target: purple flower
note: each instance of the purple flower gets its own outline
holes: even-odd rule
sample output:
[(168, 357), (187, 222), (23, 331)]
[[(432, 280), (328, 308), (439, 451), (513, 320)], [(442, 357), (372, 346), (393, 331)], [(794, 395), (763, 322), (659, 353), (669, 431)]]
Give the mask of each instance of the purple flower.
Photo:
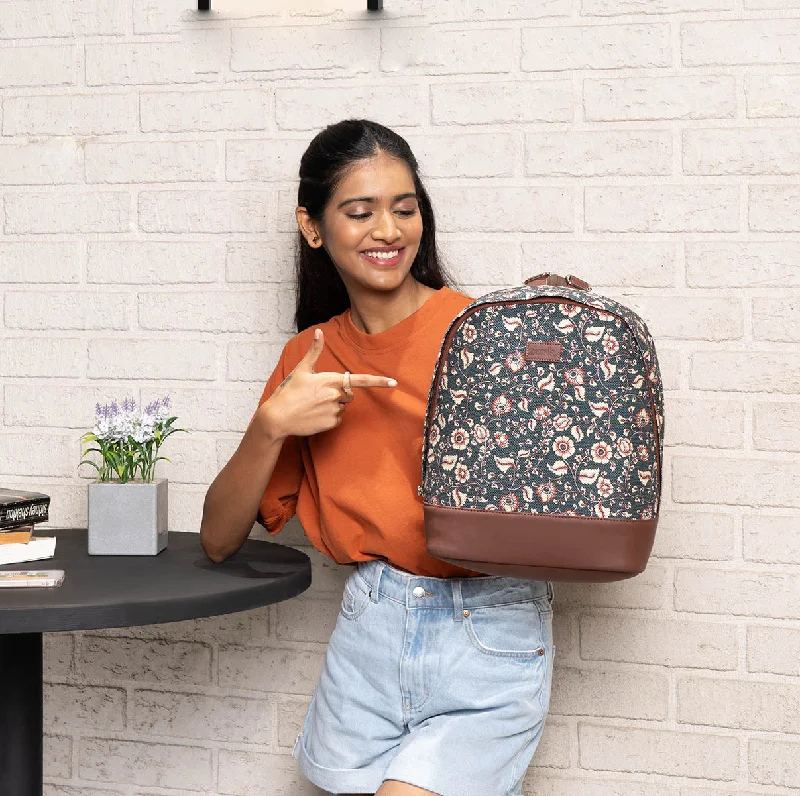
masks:
[(169, 410), (170, 400), (169, 396), (166, 396), (161, 399), (157, 399), (146, 407), (144, 411), (149, 420), (154, 423), (166, 420), (169, 415)]
[[(165, 423), (169, 418), (171, 410), (169, 396), (157, 399), (145, 407), (137, 409), (137, 402), (132, 396), (124, 398), (119, 404), (115, 399), (107, 405), (95, 404), (95, 426), (83, 439), (92, 438), (102, 446), (91, 450), (101, 452), (104, 462), (100, 477), (101, 481), (109, 480), (114, 474), (125, 482), (140, 469), (143, 480), (152, 481), (154, 461), (147, 464), (144, 453), (149, 461), (154, 453), (157, 457), (159, 447), (166, 437), (177, 431), (186, 432), (186, 429), (167, 429)], [(109, 451), (113, 448), (115, 452), (112, 457)], [(155, 452), (150, 450), (155, 443)]]

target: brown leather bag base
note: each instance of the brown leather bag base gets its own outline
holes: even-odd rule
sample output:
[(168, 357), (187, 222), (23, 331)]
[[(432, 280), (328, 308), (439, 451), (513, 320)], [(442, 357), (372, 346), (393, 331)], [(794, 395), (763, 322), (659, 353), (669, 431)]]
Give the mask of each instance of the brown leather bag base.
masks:
[(424, 504), (424, 511), (428, 554), (438, 558), (475, 571), (528, 579), (581, 582), (608, 582), (629, 578), (644, 571), (654, 540), (657, 520), (620, 520), (565, 516), (507, 514), (495, 511), (476, 511)]
[(505, 564), (495, 564), (482, 562), (479, 567), (475, 566), (475, 562), (447, 558), (442, 559), (457, 566), (482, 572), (486, 574), (525, 579), (592, 583), (617, 581), (633, 577), (636, 573), (607, 572), (525, 566)]

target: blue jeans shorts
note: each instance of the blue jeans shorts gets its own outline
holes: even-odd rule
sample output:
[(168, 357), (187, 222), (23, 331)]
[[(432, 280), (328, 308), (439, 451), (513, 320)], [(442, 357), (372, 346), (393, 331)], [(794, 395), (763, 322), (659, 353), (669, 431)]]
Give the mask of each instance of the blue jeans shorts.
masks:
[(340, 612), (328, 645), (325, 662), (292, 753), (310, 782), (331, 793), (375, 793), (385, 779), (399, 780), (446, 796), (521, 796), (522, 781), (542, 733), (549, 704), (554, 650), (552, 639), (552, 584), (498, 576), (444, 579), (411, 575), (380, 560), (359, 562), (346, 580)]

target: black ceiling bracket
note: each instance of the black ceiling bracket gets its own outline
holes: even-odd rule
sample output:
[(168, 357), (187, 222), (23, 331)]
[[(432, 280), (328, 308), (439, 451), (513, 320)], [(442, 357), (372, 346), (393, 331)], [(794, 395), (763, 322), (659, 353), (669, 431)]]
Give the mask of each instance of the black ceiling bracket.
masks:
[[(367, 11), (378, 11), (383, 10), (383, 0), (367, 0)], [(211, 11), (211, 0), (198, 0), (198, 11)]]

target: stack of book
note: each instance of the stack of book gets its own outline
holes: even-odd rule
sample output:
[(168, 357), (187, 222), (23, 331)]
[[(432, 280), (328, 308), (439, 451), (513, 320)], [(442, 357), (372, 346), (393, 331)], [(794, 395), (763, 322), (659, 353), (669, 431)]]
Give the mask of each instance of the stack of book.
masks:
[(47, 494), (0, 487), (0, 565), (45, 559), (53, 557), (55, 549), (55, 537), (37, 537), (33, 535), (35, 525), (48, 521), (50, 498)]

